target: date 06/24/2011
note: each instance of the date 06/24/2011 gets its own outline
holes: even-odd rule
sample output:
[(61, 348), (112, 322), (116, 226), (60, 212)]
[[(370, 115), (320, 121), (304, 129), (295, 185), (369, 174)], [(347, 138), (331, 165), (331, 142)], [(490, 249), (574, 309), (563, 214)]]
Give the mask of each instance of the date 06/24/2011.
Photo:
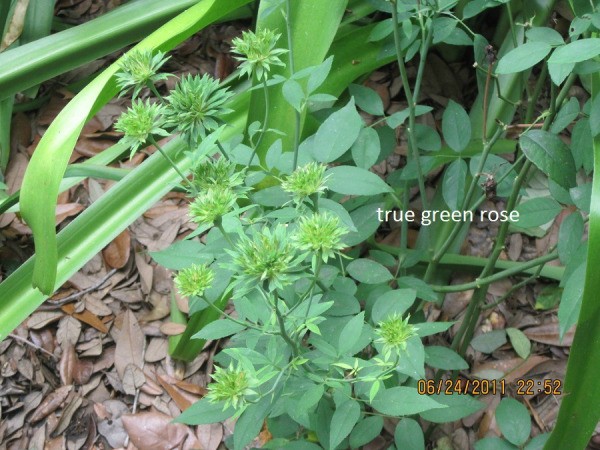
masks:
[[(465, 379), (449, 380), (420, 379), (417, 383), (417, 389), (419, 394), (424, 395), (429, 395), (440, 394), (445, 395), (460, 394), (481, 395), (496, 394), (505, 395), (508, 386), (504, 379), (477, 379), (471, 380)], [(558, 379), (544, 379), (540, 380), (528, 379), (518, 379), (514, 381), (514, 388), (511, 392), (519, 396), (532, 396), (537, 394), (548, 395), (561, 395), (562, 391), (562, 380)]]

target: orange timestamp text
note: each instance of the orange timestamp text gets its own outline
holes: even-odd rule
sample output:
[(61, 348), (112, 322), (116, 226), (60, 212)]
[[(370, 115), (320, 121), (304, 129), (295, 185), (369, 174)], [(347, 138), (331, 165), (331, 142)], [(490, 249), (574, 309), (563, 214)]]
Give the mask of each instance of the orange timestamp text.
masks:
[[(458, 394), (481, 395), (495, 394), (506, 395), (508, 386), (505, 379), (472, 379), (460, 378), (455, 380), (447, 379), (433, 380), (435, 379), (420, 379), (417, 383), (417, 390), (420, 395), (433, 395), (438, 394), (449, 395)], [(550, 395), (560, 395), (562, 392), (562, 380), (558, 379), (543, 379), (539, 380), (529, 379), (516, 379), (514, 389), (510, 391), (519, 396), (532, 396), (537, 394)]]

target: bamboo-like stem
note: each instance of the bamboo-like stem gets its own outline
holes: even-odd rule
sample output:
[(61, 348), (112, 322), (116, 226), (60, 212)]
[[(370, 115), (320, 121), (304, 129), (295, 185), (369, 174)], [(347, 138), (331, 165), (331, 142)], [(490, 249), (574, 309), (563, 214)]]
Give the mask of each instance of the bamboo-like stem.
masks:
[(263, 88), (265, 104), (265, 113), (261, 131), (257, 142), (249, 160), (248, 166), (251, 166), (253, 160), (263, 139), (269, 119), (270, 111), (269, 96), (267, 80), (266, 75), (263, 79)]
[[(415, 162), (418, 183), (421, 196), (421, 201), (424, 209), (428, 209), (428, 200), (427, 200), (423, 173), (420, 160), (420, 156), (416, 140), (415, 129), (416, 122), (415, 119), (415, 112), (416, 104), (409, 83), (406, 67), (404, 61), (404, 57), (402, 53), (400, 39), (400, 31), (398, 25), (397, 0), (390, 0), (392, 7), (392, 13), (393, 29), (396, 55), (405, 95), (408, 103), (409, 113), (409, 125), (407, 129), (409, 139), (409, 147), (412, 157)], [(416, 80), (416, 86), (420, 84), (420, 80)], [(427, 55), (420, 55), (422, 59)]]

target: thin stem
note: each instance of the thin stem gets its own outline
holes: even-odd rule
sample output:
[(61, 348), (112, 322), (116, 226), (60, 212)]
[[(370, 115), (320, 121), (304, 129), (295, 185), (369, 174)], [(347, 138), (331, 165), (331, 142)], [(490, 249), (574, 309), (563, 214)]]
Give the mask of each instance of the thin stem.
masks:
[(158, 91), (155, 85), (151, 81), (147, 81), (146, 86), (150, 89), (161, 103), (164, 103), (164, 100), (162, 96)]
[[(541, 267), (548, 262), (558, 258), (558, 252), (553, 252), (543, 256), (526, 262), (513, 268), (507, 269), (484, 278), (479, 278), (472, 282), (462, 284), (445, 286), (431, 285), (430, 287), (436, 292), (444, 293), (459, 292), (482, 287), (515, 275), (517, 275), (528, 269), (535, 267)], [(538, 275), (541, 270), (536, 272)]]
[[(397, 61), (402, 81), (403, 87), (408, 104), (409, 112), (409, 127), (407, 128), (409, 140), (409, 149), (412, 154), (412, 158), (415, 162), (418, 183), (421, 196), (421, 201), (424, 209), (429, 209), (427, 200), (423, 173), (420, 160), (420, 156), (416, 140), (415, 131), (415, 110), (416, 104), (410, 87), (406, 68), (401, 48), (400, 35), (400, 31), (398, 25), (397, 0), (391, 0), (392, 8), (393, 31)], [(426, 55), (421, 55), (422, 59)]]
[(215, 142), (219, 150), (225, 158), (229, 161), (231, 161), (231, 159), (228, 154), (225, 150), (223, 146), (219, 140), (216, 140)]
[(169, 163), (179, 175), (185, 183), (187, 183), (191, 189), (191, 192), (195, 195), (197, 194), (197, 190), (193, 183), (184, 175), (178, 167), (169, 156), (156, 141), (153, 136), (149, 136), (148, 141), (157, 148), (162, 155)]
[(225, 239), (231, 247), (231, 248), (235, 248), (235, 245), (225, 230), (222, 224), (222, 220), (218, 219), (215, 223), (215, 224)]
[(265, 104), (265, 114), (261, 132), (255, 147), (248, 163), (248, 166), (251, 166), (253, 160), (256, 154), (266, 132), (270, 112), (269, 95), (266, 75), (263, 79), (263, 88)]
[(535, 112), (535, 107), (543, 88), (547, 78), (548, 70), (548, 66), (544, 63), (541, 71), (535, 86), (533, 94), (531, 98), (529, 98), (525, 119), (525, 123), (531, 123)]
[(279, 308), (280, 299), (276, 292), (275, 293), (274, 309), (279, 326), (281, 336), (291, 348), (293, 356), (297, 357), (299, 352), (296, 344), (287, 333), (285, 326), (284, 318)]
[[(290, 73), (293, 76), (295, 72), (294, 51), (292, 34), (291, 7), (291, 0), (286, 0), (286, 22), (289, 56), (288, 60)], [(301, 113), (294, 108), (295, 121), (293, 151), (294, 153), (293, 160), (293, 170), (297, 170), (298, 160), (298, 156), (300, 140), (301, 122), (302, 122)]]

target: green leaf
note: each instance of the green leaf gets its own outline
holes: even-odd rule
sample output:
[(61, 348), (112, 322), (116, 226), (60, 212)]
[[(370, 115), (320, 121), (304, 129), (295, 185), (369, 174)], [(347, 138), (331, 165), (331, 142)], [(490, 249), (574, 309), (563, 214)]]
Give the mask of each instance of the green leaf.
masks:
[(536, 298), (535, 309), (540, 310), (548, 310), (552, 309), (558, 305), (562, 293), (562, 289), (556, 286), (551, 285), (543, 288)]
[(547, 27), (535, 27), (527, 30), (525, 34), (529, 41), (544, 42), (552, 46), (559, 46), (564, 44), (564, 40), (560, 34), (555, 30), (551, 28)]
[(208, 400), (209, 399), (205, 397), (193, 404), (180, 415), (172, 420), (177, 423), (182, 423), (190, 425), (196, 425), (216, 423), (223, 421), (231, 417), (236, 412), (231, 406), (224, 410), (224, 402), (213, 403)]
[(361, 335), (363, 329), (364, 323), (364, 311), (350, 319), (341, 331), (339, 338), (338, 345), (338, 353), (343, 354), (350, 350), (358, 341)]
[(331, 419), (331, 427), (329, 443), (329, 448), (334, 449), (341, 443), (344, 438), (349, 435), (352, 430), (359, 419), (361, 410), (359, 403), (353, 399), (349, 399), (337, 407)]
[(348, 264), (347, 269), (348, 273), (355, 279), (360, 282), (368, 284), (377, 284), (387, 282), (394, 278), (387, 268), (373, 260), (362, 258), (361, 259), (357, 259)]
[(494, 330), (480, 335), (475, 337), (471, 342), (471, 347), (476, 350), (485, 353), (491, 353), (503, 345), (507, 342), (506, 334), (505, 330)]
[(379, 436), (383, 428), (383, 418), (380, 416), (367, 416), (355, 426), (350, 435), (349, 443), (351, 448), (358, 448), (371, 442)]
[(192, 336), (192, 338), (197, 339), (215, 340), (223, 338), (239, 332), (245, 329), (247, 327), (227, 319), (223, 319), (212, 322)]
[(560, 64), (568, 64), (575, 63), (587, 60), (599, 55), (600, 55), (600, 38), (588, 38), (575, 41), (560, 47), (555, 50), (548, 61), (549, 63)]
[(471, 123), (468, 115), (462, 107), (454, 101), (450, 100), (447, 107), (444, 112), (442, 122), (442, 130), (445, 141), (450, 148), (457, 152), (463, 151), (468, 145), (471, 139), (472, 130), (471, 129)]
[(272, 400), (268, 395), (256, 403), (249, 405), (246, 409), (240, 416), (235, 425), (234, 434), (234, 449), (244, 449), (246, 445), (250, 443), (259, 433), (263, 425), (263, 422), (272, 406)]
[(505, 438), (514, 445), (521, 446), (528, 440), (531, 432), (531, 419), (528, 411), (526, 407), (515, 399), (509, 398), (504, 398), (497, 407), (495, 414), (496, 420), (501, 431)]
[(589, 112), (590, 117), (589, 122), (591, 131), (592, 139), (600, 134), (600, 96), (598, 96), (591, 101), (590, 114)]
[(584, 118), (578, 120), (572, 131), (571, 142), (571, 150), (574, 158), (576, 170), (583, 166), (587, 174), (591, 172), (594, 164), (593, 157), (593, 141), (591, 135), (591, 127), (588, 119)]
[(396, 289), (385, 293), (376, 300), (371, 311), (371, 320), (375, 325), (383, 321), (389, 316), (394, 314), (403, 315), (413, 304), (416, 298), (416, 292), (412, 289)]
[(351, 84), (349, 88), (350, 95), (353, 96), (357, 106), (365, 112), (375, 116), (384, 116), (384, 109), (382, 99), (374, 90), (363, 85)]
[(554, 63), (548, 63), (548, 67), (550, 76), (554, 84), (558, 86), (562, 84), (567, 77), (572, 73), (575, 67), (575, 63), (560, 64)]
[(420, 414), (423, 419), (435, 423), (445, 423), (459, 420), (480, 410), (485, 407), (484, 403), (474, 399), (471, 395), (457, 394), (448, 395), (442, 394), (437, 394), (428, 397), (438, 403), (446, 406), (446, 408), (427, 411)]
[(394, 434), (394, 440), (397, 449), (408, 450), (425, 450), (425, 441), (422, 429), (419, 423), (413, 419), (409, 418), (401, 419), (396, 426)]
[(399, 288), (405, 287), (415, 289), (418, 297), (426, 301), (434, 302), (438, 302), (438, 297), (436, 293), (432, 290), (430, 286), (422, 280), (418, 278), (410, 276), (400, 277), (397, 281)]
[(586, 272), (586, 264), (581, 264), (569, 277), (566, 281), (563, 292), (558, 312), (559, 328), (561, 340), (565, 334), (577, 321), (580, 312), (583, 296)]
[(536, 436), (529, 441), (525, 447), (524, 450), (543, 450), (545, 444), (548, 440), (550, 436), (550, 434), (549, 433), (545, 433), (537, 436)]
[(164, 250), (153, 252), (149, 252), (150, 256), (160, 265), (168, 269), (175, 270), (179, 270), (190, 267), (193, 264), (208, 264), (212, 262), (215, 257), (211, 254), (206, 252), (205, 246), (199, 242), (194, 240), (182, 240), (174, 243)]
[(433, 32), (433, 44), (436, 44), (442, 42), (457, 28), (458, 22), (456, 19), (448, 17), (439, 17), (434, 19), (432, 24)]
[(301, 85), (297, 81), (293, 79), (289, 79), (283, 84), (282, 91), (284, 97), (288, 102), (296, 111), (301, 112), (303, 107), (303, 105), (306, 100), (306, 95)]
[[(387, 123), (390, 128), (394, 129), (401, 125), (409, 118), (410, 112), (408, 108), (403, 110), (396, 112), (389, 116), (386, 120)], [(416, 105), (415, 110), (415, 116), (423, 115), (433, 110), (430, 106), (420, 105)]]
[[(516, 176), (512, 168), (511, 164), (504, 159), (496, 155), (490, 154), (485, 161), (482, 173), (491, 174), (497, 179), (504, 178), (497, 184), (497, 195), (500, 197), (505, 197), (510, 195), (513, 183)], [(469, 167), (472, 176), (478, 176), (477, 169), (482, 156), (477, 155), (471, 158)], [(479, 188), (483, 189), (479, 183)]]
[(445, 202), (451, 210), (459, 210), (464, 199), (465, 193), (466, 180), (468, 169), (466, 162), (461, 159), (457, 159), (448, 166), (445, 171), (442, 186), (442, 194)]
[(308, 92), (311, 94), (319, 88), (325, 81), (331, 70), (332, 65), (333, 61), (333, 56), (330, 56), (317, 66), (314, 67), (311, 71), (307, 85)]
[(404, 374), (415, 379), (425, 378), (425, 352), (423, 344), (418, 336), (413, 336), (406, 341), (405, 355), (410, 357), (401, 357), (397, 366), (396, 367), (396, 371), (402, 374)]
[(531, 41), (520, 45), (503, 56), (498, 63), (496, 70), (496, 74), (510, 74), (525, 71), (541, 61), (549, 54), (552, 48), (551, 45), (545, 42), (535, 41)]
[(560, 260), (565, 266), (581, 244), (584, 231), (584, 222), (580, 212), (575, 212), (564, 218), (560, 226), (557, 247)]
[(592, 187), (592, 183), (586, 183), (570, 189), (569, 193), (574, 204), (582, 211), (586, 213), (590, 213), (591, 201)]
[(454, 351), (452, 349), (440, 346), (427, 346), (425, 349), (425, 362), (431, 367), (444, 370), (465, 370), (469, 368), (468, 363)]
[(545, 224), (555, 219), (562, 209), (561, 205), (552, 198), (542, 197), (538, 197), (520, 204), (516, 209), (519, 213), (519, 220), (515, 225), (521, 228), (531, 228)]
[(578, 117), (580, 112), (579, 102), (576, 97), (571, 97), (567, 103), (561, 108), (553, 122), (550, 129), (551, 133), (558, 134), (574, 121)]
[(496, 437), (489, 437), (480, 440), (475, 443), (475, 450), (517, 450), (519, 449), (503, 439)]
[(417, 142), (418, 147), (426, 151), (436, 152), (441, 149), (441, 140), (439, 134), (432, 128), (426, 125), (420, 124), (415, 124), (415, 134)]
[(528, 159), (543, 172), (547, 174), (551, 179), (564, 188), (568, 189), (575, 186), (575, 165), (572, 155), (567, 146), (558, 136), (543, 130), (531, 130), (521, 135), (519, 142), (522, 149)]
[(349, 246), (353, 246), (361, 243), (374, 233), (379, 228), (380, 224), (378, 220), (377, 210), (384, 207), (384, 203), (377, 203), (375, 204), (368, 204), (360, 207), (350, 213), (351, 218), (357, 231), (346, 234), (343, 239), (344, 243)]
[(380, 140), (377, 131), (370, 127), (362, 128), (359, 135), (351, 149), (352, 156), (357, 166), (366, 169), (371, 168), (378, 160), (381, 150)]
[(393, 189), (388, 185), (377, 175), (365, 169), (349, 166), (337, 166), (326, 170), (327, 181), (326, 184), (328, 188), (334, 192), (346, 195), (374, 195), (389, 192), (393, 192)]
[(455, 322), (427, 322), (418, 324), (417, 335), (420, 337), (425, 337), (442, 332), (447, 331)]
[(529, 357), (531, 350), (531, 343), (525, 334), (520, 330), (516, 328), (507, 328), (506, 332), (510, 340), (512, 345), (516, 352), (521, 358), (526, 359)]
[(314, 142), (311, 147), (314, 158), (319, 162), (328, 163), (333, 161), (340, 157), (349, 149), (359, 136), (362, 124), (362, 120), (355, 107), (354, 99), (351, 99), (344, 107), (330, 115), (319, 128), (315, 136)]
[(447, 407), (432, 398), (432, 397), (419, 394), (416, 388), (400, 386), (382, 390), (376, 395), (372, 403), (373, 408), (383, 414), (397, 417), (423, 413), (423, 412)]

